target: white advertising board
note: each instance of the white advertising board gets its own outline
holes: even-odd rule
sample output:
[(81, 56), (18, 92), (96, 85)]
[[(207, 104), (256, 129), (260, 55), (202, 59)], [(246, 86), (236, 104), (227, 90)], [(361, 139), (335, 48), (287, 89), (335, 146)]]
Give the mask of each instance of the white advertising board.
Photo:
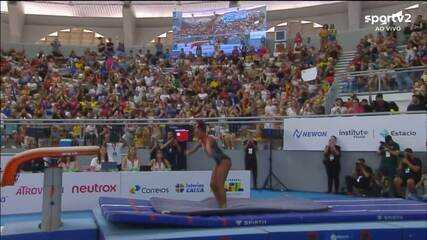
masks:
[[(178, 199), (201, 200), (213, 196), (210, 190), (209, 184), (211, 173), (210, 171), (167, 171), (163, 172), (91, 172), (63, 173), (63, 185), (62, 210), (67, 211), (71, 211), (90, 210), (97, 206), (99, 197), (103, 196), (116, 197), (141, 198), (146, 199), (155, 196)], [(15, 186), (1, 187), (1, 199), (0, 204), (1, 215), (31, 213), (40, 212), (42, 207), (43, 189), (43, 173), (20, 173)], [(250, 197), (250, 171), (230, 171), (226, 184), (228, 191), (228, 196), (246, 198)]]
[(426, 140), (427, 114), (403, 114), (399, 115), (363, 116), (341, 117), (309, 118), (284, 118), (284, 150), (323, 150), (328, 141), (331, 136), (337, 136), (338, 143), (343, 151), (377, 151), (381, 141), (384, 141), (385, 135), (391, 135), (394, 141), (398, 143), (402, 149), (410, 147), (415, 151), (426, 151)]
[[(164, 197), (176, 199), (198, 200), (202, 200), (209, 197), (214, 197), (210, 189), (210, 183), (211, 171), (193, 171), (189, 172), (181, 171), (173, 171), (171, 172), (148, 172), (143, 174), (137, 173), (129, 173), (125, 175), (123, 173), (121, 183), (122, 195), (123, 197), (147, 199), (153, 196)], [(230, 171), (229, 175), (226, 182), (227, 194), (228, 196), (233, 197), (250, 198), (250, 171)]]

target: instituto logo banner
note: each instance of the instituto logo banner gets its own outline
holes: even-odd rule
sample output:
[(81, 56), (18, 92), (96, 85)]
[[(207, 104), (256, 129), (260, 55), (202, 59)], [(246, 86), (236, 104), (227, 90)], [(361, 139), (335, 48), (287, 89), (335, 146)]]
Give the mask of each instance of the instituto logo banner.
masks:
[(284, 118), (284, 150), (305, 150), (322, 151), (328, 143), (328, 139), (332, 136), (336, 136), (343, 151), (377, 151), (381, 141), (384, 141), (384, 136), (391, 135), (395, 141), (400, 145), (401, 149), (407, 148), (411, 148), (415, 151), (426, 151), (426, 142), (427, 136), (426, 132), (427, 118), (427, 114), (402, 114), (398, 115), (366, 116), (336, 117), (312, 118)]

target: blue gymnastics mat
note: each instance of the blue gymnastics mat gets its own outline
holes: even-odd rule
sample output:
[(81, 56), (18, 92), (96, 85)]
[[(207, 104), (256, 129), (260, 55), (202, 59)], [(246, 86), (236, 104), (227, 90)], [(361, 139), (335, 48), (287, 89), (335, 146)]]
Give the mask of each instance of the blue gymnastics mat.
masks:
[(257, 214), (243, 214), (216, 216), (196, 216), (165, 214), (156, 212), (148, 200), (142, 200), (122, 198), (113, 198), (101, 197), (99, 200), (101, 211), (106, 220), (112, 223), (122, 223), (139, 224), (148, 227), (172, 226), (181, 227), (209, 227), (213, 228), (230, 227), (238, 227), (262, 225), (321, 223), (356, 222), (393, 221), (408, 221), (427, 220), (427, 203), (420, 202), (395, 198), (352, 199), (334, 200), (316, 200), (315, 202), (331, 208), (330, 211), (322, 212), (300, 212)]
[(99, 232), (100, 240), (170, 240), (217, 240), (221, 239), (228, 240), (280, 240), (287, 239), (310, 240), (350, 239), (355, 240), (363, 239), (388, 240), (425, 240), (427, 235), (427, 221), (369, 222), (335, 223), (331, 224), (324, 223), (318, 224), (295, 224), (287, 225), (259, 226), (232, 228), (228, 227), (224, 228), (178, 228), (174, 227), (150, 228), (145, 228), (144, 226), (131, 224), (119, 224), (106, 221), (99, 207), (93, 210), (95, 219), (99, 227)]

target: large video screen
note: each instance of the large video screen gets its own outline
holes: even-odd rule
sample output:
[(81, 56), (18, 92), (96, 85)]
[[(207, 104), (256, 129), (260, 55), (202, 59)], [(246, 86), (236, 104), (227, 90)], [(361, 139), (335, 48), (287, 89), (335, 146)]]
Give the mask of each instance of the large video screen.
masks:
[(237, 8), (232, 8), (212, 11), (196, 12), (173, 12), (173, 54), (179, 54), (182, 48), (187, 55), (190, 52), (196, 55), (196, 50), (199, 45), (203, 56), (212, 56), (216, 49), (223, 50), (225, 54), (231, 54), (236, 46), (239, 50), (242, 46), (251, 47), (258, 49), (265, 44), (265, 40), (267, 27), (266, 16), (266, 6), (241, 9)]

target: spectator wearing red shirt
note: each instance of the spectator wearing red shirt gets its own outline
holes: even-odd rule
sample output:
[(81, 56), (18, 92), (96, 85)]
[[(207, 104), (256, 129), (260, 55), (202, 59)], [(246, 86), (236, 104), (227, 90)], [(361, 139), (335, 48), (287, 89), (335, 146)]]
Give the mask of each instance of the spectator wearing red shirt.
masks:
[(350, 109), (349, 113), (355, 113), (353, 114), (363, 113), (365, 112), (364, 107), (359, 103), (359, 99), (357, 98), (356, 98), (352, 100), (352, 104), (353, 103), (351, 108)]
[(294, 47), (300, 47), (302, 44), (302, 38), (300, 33), (298, 31), (294, 39)]

